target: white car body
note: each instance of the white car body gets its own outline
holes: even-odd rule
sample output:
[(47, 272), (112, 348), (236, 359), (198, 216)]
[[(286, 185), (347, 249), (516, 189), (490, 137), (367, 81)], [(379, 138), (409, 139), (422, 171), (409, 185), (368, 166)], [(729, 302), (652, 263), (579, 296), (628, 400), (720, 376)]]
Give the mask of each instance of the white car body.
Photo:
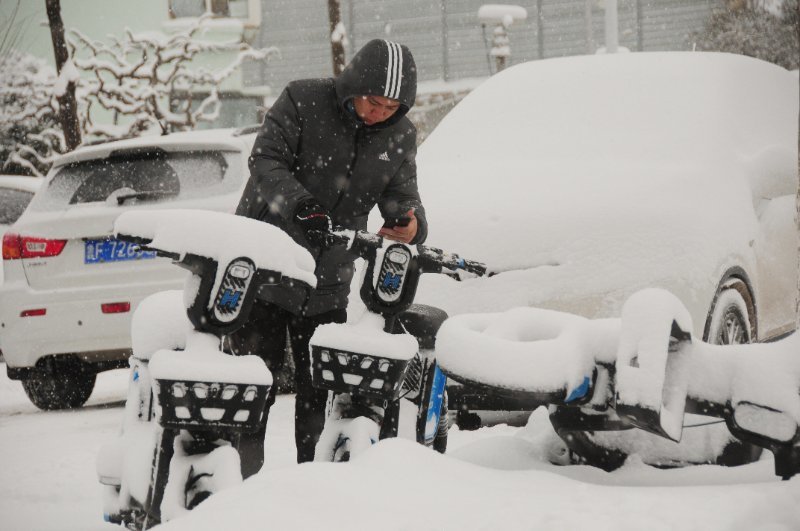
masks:
[[(22, 213), (23, 213), (33, 196), (43, 183), (43, 179), (31, 177), (8, 175), (0, 175), (0, 240)], [(2, 285), (4, 277), (2, 264), (0, 264), (0, 285)]]
[(691, 312), (695, 337), (708, 338), (712, 309), (719, 293), (729, 288), (747, 292), (751, 339), (766, 340), (793, 330), (797, 269), (797, 232), (793, 219), (797, 180), (798, 76), (770, 63), (738, 55), (692, 52), (662, 53), (631, 53), (551, 59), (516, 65), (488, 79), (451, 111), (422, 145), (417, 158), (420, 188), (430, 224), (428, 243), (486, 263), (501, 275), (459, 283), (433, 274), (422, 278), (418, 301), (438, 306), (451, 313), (502, 311), (519, 305), (548, 308), (595, 318), (619, 316), (622, 304), (633, 293), (645, 287), (662, 287), (677, 295)]
[[(662, 53), (626, 53), (545, 60), (516, 65), (485, 81), (450, 112), (422, 145), (417, 158), (420, 189), (430, 224), (428, 243), (486, 263), (500, 275), (458, 282), (434, 274), (422, 278), (417, 301), (444, 308), (449, 314), (500, 312), (517, 307), (538, 307), (594, 318), (619, 318), (625, 300), (644, 287), (664, 288), (678, 297), (690, 312), (693, 337), (722, 345), (777, 338), (793, 330), (797, 274), (797, 229), (794, 222), (798, 151), (798, 77), (774, 64), (739, 55), (693, 52)], [(638, 454), (648, 463), (744, 463), (756, 458), (760, 449), (738, 443), (722, 423), (687, 430), (680, 445), (637, 430), (571, 433), (579, 455), (600, 463), (609, 456)], [(510, 410), (535, 408), (471, 388), (452, 386), (449, 404), (462, 410)], [(690, 423), (702, 426), (715, 419), (700, 416)], [(464, 427), (474, 426), (476, 420), (463, 411)], [(521, 334), (520, 342), (544, 338)]]
[[(211, 130), (132, 139), (81, 148), (59, 159), (51, 170), (41, 191), (14, 227), (14, 234), (27, 238), (66, 241), (63, 249), (55, 255), (5, 259), (6, 280), (0, 292), (0, 346), (5, 356), (10, 376), (23, 379), (44, 357), (68, 354), (90, 363), (98, 370), (123, 365), (131, 350), (131, 317), (141, 299), (157, 291), (182, 288), (185, 273), (163, 258), (110, 261), (118, 247), (91, 247), (87, 240), (104, 240), (112, 237), (114, 221), (122, 212), (133, 209), (185, 208), (234, 212), (249, 174), (247, 163), (255, 134), (237, 134), (234, 130)], [(175, 171), (169, 178), (176, 188), (165, 197), (154, 200), (129, 200), (119, 204), (116, 197), (137, 188), (125, 175), (155, 176), (162, 172), (170, 172), (162, 162), (144, 162), (156, 149), (161, 151), (154, 159), (163, 160)], [(109, 170), (109, 156), (119, 163), (132, 157), (142, 170)], [(102, 172), (117, 171), (114, 178), (124, 185), (122, 192), (102, 193), (111, 178)], [(74, 188), (81, 178), (78, 172), (86, 172), (84, 183), (95, 177), (98, 185), (84, 192)], [(38, 239), (22, 241), (31, 250), (36, 252)], [(164, 183), (156, 177), (149, 187), (163, 187)], [(48, 244), (38, 244), (44, 250)]]

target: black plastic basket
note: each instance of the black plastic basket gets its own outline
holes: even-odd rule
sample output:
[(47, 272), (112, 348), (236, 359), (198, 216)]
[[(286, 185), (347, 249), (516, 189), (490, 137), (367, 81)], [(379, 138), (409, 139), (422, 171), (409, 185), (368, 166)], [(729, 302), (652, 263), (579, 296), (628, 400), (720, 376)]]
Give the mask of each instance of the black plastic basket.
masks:
[(259, 428), (270, 386), (262, 385), (180, 380), (157, 379), (158, 402), (161, 407), (160, 424), (167, 428), (201, 430), (222, 430), (238, 432), (254, 432)]
[(401, 360), (386, 358), (316, 346), (311, 347), (312, 368), (312, 383), (315, 387), (336, 392), (347, 392), (355, 395), (387, 400), (394, 400), (398, 398), (402, 390), (401, 386), (409, 366), (410, 360)]

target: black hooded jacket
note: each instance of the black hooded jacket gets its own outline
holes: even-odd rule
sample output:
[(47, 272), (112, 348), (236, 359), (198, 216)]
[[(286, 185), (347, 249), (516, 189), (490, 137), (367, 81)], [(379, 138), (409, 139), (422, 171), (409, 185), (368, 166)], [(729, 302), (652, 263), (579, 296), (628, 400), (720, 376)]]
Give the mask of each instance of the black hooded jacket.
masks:
[[(416, 94), (416, 70), (413, 58), (405, 46), (382, 40), (372, 40), (361, 49), (337, 78), (300, 80), (289, 83), (268, 112), (257, 136), (249, 162), (251, 175), (237, 209), (237, 214), (267, 222), (280, 227), (315, 256), (318, 286), (306, 300), (306, 291), (288, 286), (262, 288), (259, 297), (296, 313), (302, 310), (307, 316), (346, 307), (355, 257), (341, 247), (320, 251), (308, 245), (294, 218), (298, 205), (309, 199), (317, 200), (329, 213), (334, 224), (353, 229), (366, 229), (368, 213), (377, 203), (383, 217), (397, 217), (414, 208), (418, 223), (418, 231), (413, 243), (423, 243), (427, 234), (427, 224), (416, 183), (416, 130), (405, 115), (413, 105)], [(351, 100), (357, 95), (376, 95), (400, 100), (400, 109), (385, 121), (368, 127), (355, 115)]]

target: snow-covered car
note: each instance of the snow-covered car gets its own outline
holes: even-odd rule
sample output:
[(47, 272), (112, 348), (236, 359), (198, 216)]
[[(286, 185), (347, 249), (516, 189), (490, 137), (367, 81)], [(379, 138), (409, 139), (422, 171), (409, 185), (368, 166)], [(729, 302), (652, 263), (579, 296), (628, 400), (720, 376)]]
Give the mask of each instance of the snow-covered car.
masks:
[(418, 150), (419, 184), (430, 222), (429, 243), (487, 263), (498, 275), (462, 282), (431, 275), (421, 281), (418, 302), (439, 306), (451, 314), (501, 311), (521, 305), (571, 312), (590, 318), (618, 317), (624, 300), (643, 287), (663, 287), (676, 295), (691, 312), (695, 337), (714, 343), (737, 343), (776, 338), (793, 330), (797, 267), (797, 230), (793, 221), (797, 185), (798, 77), (783, 68), (745, 56), (716, 53), (670, 52), (579, 56), (518, 64), (486, 80), (451, 111)]
[[(42, 184), (43, 180), (38, 178), (10, 175), (0, 175), (0, 239), (13, 223), (20, 217), (27, 207), (36, 192)], [(0, 264), (0, 285), (2, 285), (4, 279), (2, 264)]]
[(166, 260), (111, 237), (114, 220), (125, 210), (147, 208), (184, 208), (234, 212), (248, 175), (247, 160), (256, 134), (243, 130), (213, 130), (136, 138), (83, 147), (57, 160), (28, 209), (3, 239), (5, 282), (0, 290), (0, 348), (4, 353), (9, 377), (20, 380), (32, 402), (43, 410), (80, 406), (90, 397), (98, 371), (126, 366), (131, 347), (130, 329), (132, 313), (143, 298), (157, 291), (182, 288), (185, 275)]

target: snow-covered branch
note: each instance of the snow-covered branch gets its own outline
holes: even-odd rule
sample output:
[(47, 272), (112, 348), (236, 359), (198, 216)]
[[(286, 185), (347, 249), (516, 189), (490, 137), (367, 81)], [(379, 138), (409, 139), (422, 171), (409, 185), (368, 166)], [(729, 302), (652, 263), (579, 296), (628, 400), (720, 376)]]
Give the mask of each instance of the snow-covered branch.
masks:
[[(248, 60), (265, 61), (278, 50), (274, 48), (254, 49), (242, 42), (214, 42), (198, 39), (209, 18), (201, 17), (196, 23), (173, 35), (169, 36), (154, 32), (136, 33), (127, 30), (123, 39), (112, 39), (110, 43), (94, 41), (77, 31), (70, 31), (70, 43), (77, 53), (84, 56), (74, 59), (79, 69), (95, 72), (95, 79), (80, 86), (84, 101), (93, 101), (103, 108), (133, 119), (127, 129), (127, 134), (136, 134), (154, 127), (159, 127), (177, 130), (193, 128), (201, 121), (213, 121), (218, 115), (219, 85), (236, 71)], [(198, 55), (238, 52), (229, 64), (217, 70), (191, 66)], [(191, 101), (190, 91), (199, 89), (208, 94), (195, 109), (190, 103), (181, 106), (181, 112), (175, 112), (174, 97), (185, 94), (187, 100)], [(90, 113), (91, 106), (87, 106), (83, 121), (93, 123)]]
[[(219, 86), (238, 71), (246, 61), (266, 61), (277, 52), (277, 48), (254, 49), (247, 43), (235, 41), (212, 41), (202, 38), (211, 21), (210, 16), (205, 16), (176, 33), (168, 35), (158, 32), (133, 32), (127, 29), (122, 36), (110, 36), (105, 42), (92, 39), (78, 30), (70, 30), (67, 37), (70, 59), (60, 76), (32, 58), (11, 54), (0, 62), (0, 134), (0, 156), (6, 167), (16, 166), (24, 172), (39, 174), (47, 170), (49, 158), (64, 151), (63, 137), (53, 133), (59, 106), (57, 98), (69, 81), (75, 82), (82, 131), (85, 137), (115, 138), (138, 135), (150, 130), (185, 130), (218, 118), (220, 110)], [(221, 54), (230, 59), (216, 69), (200, 66), (198, 59)], [(95, 116), (100, 109), (114, 114), (116, 118), (113, 125), (99, 123)], [(27, 130), (30, 134), (20, 134), (19, 129)]]

